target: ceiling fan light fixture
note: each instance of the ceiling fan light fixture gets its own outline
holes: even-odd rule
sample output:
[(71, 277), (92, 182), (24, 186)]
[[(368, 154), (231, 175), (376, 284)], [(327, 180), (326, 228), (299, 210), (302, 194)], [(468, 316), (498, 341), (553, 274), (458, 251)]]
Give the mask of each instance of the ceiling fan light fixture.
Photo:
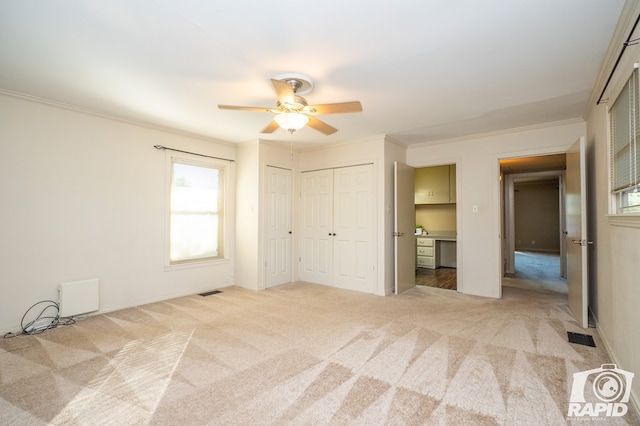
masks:
[(279, 114), (274, 117), (274, 121), (282, 128), (292, 133), (306, 126), (309, 121), (309, 117), (304, 114), (292, 112), (287, 112)]

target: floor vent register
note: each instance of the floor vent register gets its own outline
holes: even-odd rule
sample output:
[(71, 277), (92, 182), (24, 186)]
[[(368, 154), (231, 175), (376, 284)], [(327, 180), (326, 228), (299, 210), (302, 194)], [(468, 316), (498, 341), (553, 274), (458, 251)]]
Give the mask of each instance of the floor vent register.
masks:
[(568, 336), (568, 342), (583, 345), (585, 346), (596, 347), (593, 337), (590, 335), (583, 334), (571, 332), (567, 332)]
[(212, 291), (201, 293), (198, 295), (205, 297), (203, 296), (208, 296), (221, 293), (223, 292), (219, 290), (212, 290)]

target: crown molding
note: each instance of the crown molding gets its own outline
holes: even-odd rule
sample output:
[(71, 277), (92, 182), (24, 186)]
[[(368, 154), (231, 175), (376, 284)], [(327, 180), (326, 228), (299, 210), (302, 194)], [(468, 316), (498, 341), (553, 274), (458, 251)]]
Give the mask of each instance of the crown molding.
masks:
[(410, 146), (409, 145), (405, 143), (400, 141), (389, 135), (384, 135), (385, 142), (389, 142), (401, 148), (406, 149)]

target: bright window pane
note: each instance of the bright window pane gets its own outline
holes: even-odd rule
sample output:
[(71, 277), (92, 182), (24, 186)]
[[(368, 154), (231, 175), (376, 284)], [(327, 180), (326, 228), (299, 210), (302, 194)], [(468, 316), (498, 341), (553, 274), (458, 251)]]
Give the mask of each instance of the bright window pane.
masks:
[(637, 193), (638, 189), (633, 189), (635, 190), (626, 191), (620, 194), (622, 198), (622, 213), (640, 213), (640, 192)]
[(220, 200), (221, 190), (221, 169), (214, 167), (189, 164), (173, 161), (172, 168), (172, 178), (170, 208), (170, 262), (173, 263), (214, 258), (221, 256), (220, 234), (221, 224)]
[(172, 262), (217, 257), (219, 256), (218, 247), (218, 216), (206, 214), (191, 214), (173, 213), (171, 216), (171, 250), (170, 257)]

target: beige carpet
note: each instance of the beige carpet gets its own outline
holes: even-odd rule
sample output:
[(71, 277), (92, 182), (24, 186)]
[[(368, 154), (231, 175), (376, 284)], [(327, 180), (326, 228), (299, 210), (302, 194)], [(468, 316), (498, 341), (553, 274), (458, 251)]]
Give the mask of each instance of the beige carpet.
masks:
[[(8, 425), (243, 425), (332, 424), (341, 425), (462, 424), (565, 425), (573, 372), (596, 368), (608, 361), (595, 330), (582, 330), (567, 311), (566, 296), (505, 287), (503, 300), (477, 298), (430, 287), (416, 287), (399, 296), (380, 297), (304, 283), (293, 283), (257, 293), (232, 286), (218, 295), (185, 297), (93, 317), (34, 336), (3, 339), (0, 343), (0, 423)], [(566, 330), (593, 333), (598, 349), (567, 343)], [(633, 411), (622, 419), (622, 423), (637, 423)]]

